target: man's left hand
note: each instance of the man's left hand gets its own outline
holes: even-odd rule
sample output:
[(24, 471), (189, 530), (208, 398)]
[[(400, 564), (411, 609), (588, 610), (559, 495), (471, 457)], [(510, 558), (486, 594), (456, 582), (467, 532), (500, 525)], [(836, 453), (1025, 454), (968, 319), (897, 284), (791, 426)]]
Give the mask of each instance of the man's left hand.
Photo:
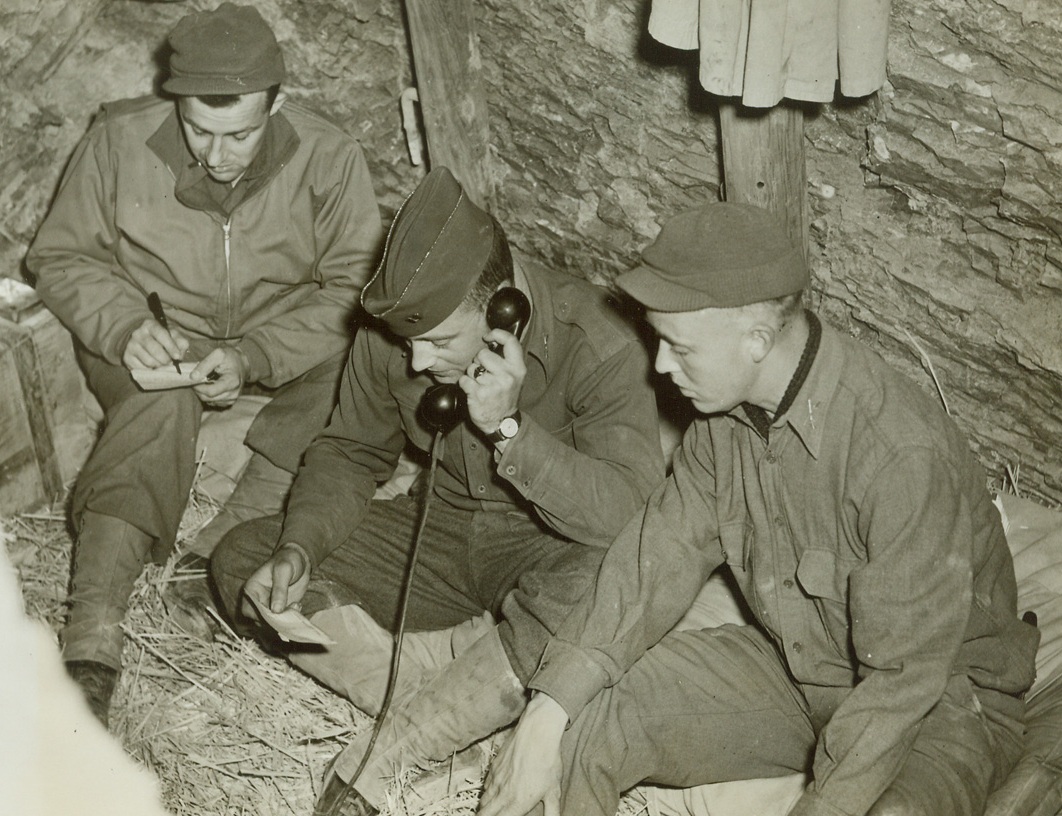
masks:
[(242, 391), (246, 373), (249, 366), (243, 353), (235, 347), (223, 346), (213, 350), (198, 363), (193, 373), (206, 377), (215, 371), (218, 376), (213, 380), (193, 386), (193, 390), (204, 404), (212, 407), (227, 408), (234, 404)]
[(515, 335), (501, 329), (492, 329), (483, 339), (500, 345), (501, 355), (485, 347), (475, 357), (464, 376), (460, 377), (459, 384), (466, 394), (469, 416), (474, 425), (486, 434), (496, 432), (502, 420), (516, 412), (519, 396), (526, 373), (523, 349)]

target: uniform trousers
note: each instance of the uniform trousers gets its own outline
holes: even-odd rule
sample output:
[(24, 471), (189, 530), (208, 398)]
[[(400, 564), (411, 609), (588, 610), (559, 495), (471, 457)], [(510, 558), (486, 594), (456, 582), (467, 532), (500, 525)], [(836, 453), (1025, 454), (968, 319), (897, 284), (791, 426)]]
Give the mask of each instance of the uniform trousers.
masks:
[[(547, 640), (594, 577), (604, 551), (552, 536), (521, 512), (465, 511), (434, 501), (431, 506), (420, 547), (408, 608), (406, 641), (395, 700), (404, 699), (489, 629), (505, 651), (500, 656), (525, 683), (533, 672)], [(338, 642), (331, 648), (284, 647), (291, 661), (371, 714), (379, 712), (388, 676), (397, 610), (420, 507), (417, 500), (401, 495), (393, 500), (373, 500), (356, 532), (339, 545), (314, 569), (302, 606), (309, 619)], [(222, 539), (211, 560), (211, 571), (223, 605), (239, 630), (252, 626), (238, 610), (244, 581), (272, 554), (281, 533), (282, 518), (278, 516), (250, 521), (235, 528)], [(501, 620), (496, 629), (489, 625), (490, 618)]]
[[(181, 518), (194, 479), (196, 440), (205, 407), (190, 388), (142, 392), (124, 366), (115, 366), (79, 347), (78, 356), (89, 386), (104, 409), (104, 422), (99, 439), (79, 475), (72, 499), (72, 517), (77, 536), (71, 590), (71, 611), (62, 633), (64, 660), (95, 660), (119, 669), (122, 640), (120, 627), (134, 583), (146, 561), (163, 562), (173, 550)], [(258, 389), (272, 399), (259, 413), (247, 435), (246, 444), (275, 467), (293, 474), (305, 449), (329, 418), (345, 358), (341, 353), (278, 389)], [(275, 512), (283, 497), (272, 494), (287, 488), (273, 479), (266, 492)]]
[[(756, 627), (727, 625), (715, 628), (670, 633), (636, 662), (616, 685), (603, 690), (581, 712), (562, 739), (563, 774), (561, 812), (568, 816), (614, 816), (621, 793), (642, 782), (677, 787), (810, 772), (818, 734), (850, 689), (801, 686), (790, 677), (773, 643)], [(981, 816), (989, 793), (1003, 781), (1021, 751), (1023, 702), (1011, 696), (974, 688), (965, 676), (953, 676), (940, 703), (925, 717), (909, 756), (890, 789), (893, 803), (902, 802), (906, 813), (930, 816)]]

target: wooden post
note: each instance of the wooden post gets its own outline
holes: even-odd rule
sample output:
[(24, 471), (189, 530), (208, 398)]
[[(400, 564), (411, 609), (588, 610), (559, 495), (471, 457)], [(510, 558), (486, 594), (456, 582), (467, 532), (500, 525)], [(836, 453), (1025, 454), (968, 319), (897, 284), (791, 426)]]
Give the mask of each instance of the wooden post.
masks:
[(725, 200), (760, 206), (777, 214), (785, 220), (790, 235), (802, 248), (807, 258), (809, 215), (803, 131), (803, 111), (797, 106), (781, 105), (766, 109), (756, 109), (721, 101), (719, 107)]
[(425, 127), (430, 165), (448, 167), (461, 182), (472, 200), (491, 211), (494, 203), (494, 184), (489, 162), (489, 132), (486, 99), (482, 81), (482, 66), (475, 29), (472, 0), (405, 0), (418, 92)]

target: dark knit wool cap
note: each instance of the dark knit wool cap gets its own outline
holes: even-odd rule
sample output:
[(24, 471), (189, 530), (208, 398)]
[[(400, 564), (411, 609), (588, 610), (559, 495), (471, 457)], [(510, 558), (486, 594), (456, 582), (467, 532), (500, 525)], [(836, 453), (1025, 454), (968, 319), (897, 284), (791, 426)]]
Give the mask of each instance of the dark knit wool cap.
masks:
[(440, 167), (431, 171), (399, 209), (389, 231), (382, 260), (373, 277), (363, 289), (361, 301), (367, 313), (383, 320), (394, 333), (402, 337), (414, 337), (431, 330), (445, 320), (462, 302), (486, 264), (493, 242), (494, 224), (489, 214), (474, 204), (448, 169)]
[(169, 61), (170, 74), (161, 87), (168, 92), (182, 96), (225, 94), (242, 94), (262, 91), (282, 82), (285, 76), (285, 67), (282, 53), (271, 29), (254, 7), (223, 3), (212, 11), (194, 12), (180, 19), (167, 38), (172, 51)]
[(706, 308), (732, 308), (773, 299), (801, 291), (810, 280), (801, 249), (793, 244), (780, 221), (766, 210), (747, 204), (722, 202), (708, 204), (675, 216), (664, 225), (655, 241), (642, 252), (642, 264), (617, 277), (616, 284), (650, 310), (665, 312), (695, 311)]

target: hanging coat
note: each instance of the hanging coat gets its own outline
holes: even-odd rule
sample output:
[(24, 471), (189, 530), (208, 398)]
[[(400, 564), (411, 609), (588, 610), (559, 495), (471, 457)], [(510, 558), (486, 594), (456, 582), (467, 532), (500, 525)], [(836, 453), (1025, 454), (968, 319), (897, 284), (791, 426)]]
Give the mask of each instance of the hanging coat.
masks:
[(704, 89), (719, 96), (737, 97), (748, 107), (773, 107), (783, 98), (824, 103), (833, 100), (838, 79), (842, 96), (861, 97), (877, 91), (884, 82), (890, 0), (653, 0), (648, 30), (655, 40), (674, 48), (700, 51), (699, 80)]

